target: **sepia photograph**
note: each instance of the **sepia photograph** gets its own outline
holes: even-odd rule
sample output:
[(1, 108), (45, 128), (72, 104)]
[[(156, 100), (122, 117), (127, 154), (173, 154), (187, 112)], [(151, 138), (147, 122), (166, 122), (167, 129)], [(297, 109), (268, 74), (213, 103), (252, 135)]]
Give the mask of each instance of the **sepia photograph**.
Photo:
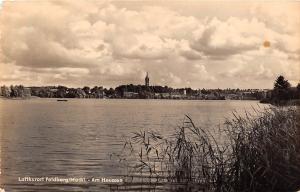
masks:
[(0, 192), (224, 192), (300, 192), (300, 1), (296, 0), (217, 0), (15, 0), (0, 0)]

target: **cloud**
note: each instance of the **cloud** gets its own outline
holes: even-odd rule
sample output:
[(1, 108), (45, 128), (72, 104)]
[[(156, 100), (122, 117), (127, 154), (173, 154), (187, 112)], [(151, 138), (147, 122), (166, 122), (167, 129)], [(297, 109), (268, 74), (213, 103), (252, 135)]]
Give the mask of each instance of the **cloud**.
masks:
[[(131, 83), (142, 84), (146, 70), (151, 74), (151, 83), (174, 86), (191, 86), (196, 88), (207, 87), (229, 87), (234, 84), (244, 87), (270, 87), (274, 78), (280, 73), (284, 73), (286, 78), (296, 82), (300, 80), (296, 73), (299, 72), (300, 44), (299, 30), (294, 26), (299, 26), (299, 3), (270, 6), (266, 3), (250, 3), (249, 12), (245, 12), (243, 17), (231, 16), (237, 7), (225, 7), (222, 16), (216, 12), (215, 17), (197, 16), (199, 12), (206, 10), (187, 11), (181, 7), (169, 6), (159, 2), (145, 5), (137, 3), (132, 7), (128, 5), (120, 6), (113, 2), (73, 1), (46, 1), (29, 2), (4, 2), (0, 14), (0, 53), (1, 83), (54, 84), (79, 85), (97, 85), (114, 86), (124, 83)], [(262, 43), (267, 40), (272, 45), (268, 48), (264, 48)]]
[(212, 57), (219, 58), (217, 57), (225, 58), (225, 57), (253, 50), (257, 50), (261, 47), (265, 37), (269, 33), (275, 33), (268, 30), (263, 23), (254, 18), (250, 19), (242, 19), (230, 17), (226, 21), (222, 21), (216, 18), (206, 21), (203, 28), (194, 33), (195, 38), (190, 44), (193, 49), (197, 51), (202, 52), (207, 55)]
[(143, 33), (141, 34), (136, 34), (135, 36), (131, 35), (127, 36), (119, 38), (114, 39), (113, 42), (114, 56), (123, 58), (138, 59), (162, 59), (167, 58), (172, 50), (174, 50), (174, 47), (172, 47), (172, 42), (171, 42), (167, 39), (162, 39), (158, 36), (147, 33)]

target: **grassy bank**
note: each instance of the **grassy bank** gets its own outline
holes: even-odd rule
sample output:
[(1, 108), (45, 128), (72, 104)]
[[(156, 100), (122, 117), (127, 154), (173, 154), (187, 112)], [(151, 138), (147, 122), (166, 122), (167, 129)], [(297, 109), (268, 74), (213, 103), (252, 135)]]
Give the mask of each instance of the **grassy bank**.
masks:
[(134, 133), (133, 137), (127, 141), (124, 146), (123, 162), (127, 162), (129, 181), (128, 179), (126, 184), (131, 183), (133, 187), (135, 183), (146, 186), (148, 190), (153, 191), (159, 187), (166, 191), (258, 191), (295, 191), (300, 189), (300, 130), (299, 109), (291, 107), (265, 109), (256, 113), (255, 116), (246, 115), (245, 117), (236, 116), (232, 119), (227, 121), (220, 131), (224, 131), (227, 136), (226, 142), (220, 145), (213, 135), (200, 127), (196, 126), (191, 119), (187, 116), (182, 126), (178, 128), (172, 136), (168, 137), (164, 137), (158, 133), (152, 132), (144, 132)]

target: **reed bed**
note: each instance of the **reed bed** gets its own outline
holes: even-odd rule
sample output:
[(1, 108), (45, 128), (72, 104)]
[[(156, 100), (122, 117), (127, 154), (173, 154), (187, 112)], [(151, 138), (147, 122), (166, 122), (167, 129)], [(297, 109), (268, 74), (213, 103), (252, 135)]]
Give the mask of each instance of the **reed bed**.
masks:
[(230, 190), (233, 191), (295, 191), (300, 188), (300, 138), (299, 109), (290, 107), (282, 107), (280, 108), (274, 108), (264, 111), (256, 118), (247, 117), (243, 118), (237, 116), (232, 120), (226, 122), (227, 132), (231, 142), (229, 146), (229, 167), (228, 174)]
[(165, 137), (156, 132), (150, 131), (146, 131), (133, 133), (132, 137), (126, 140), (123, 151), (121, 155), (121, 162), (125, 163), (128, 170), (125, 182), (122, 186), (118, 186), (118, 189), (126, 191), (181, 191), (185, 192), (202, 191), (232, 192), (289, 191), (296, 191), (300, 189), (300, 130), (299, 109), (292, 107), (275, 108), (265, 109), (261, 111), (255, 111), (254, 115), (247, 114), (242, 117), (235, 114), (233, 119), (227, 120), (220, 130), (226, 133), (226, 142), (221, 144), (216, 141), (215, 137), (206, 130), (194, 124), (192, 120), (189, 116), (185, 116), (183, 125), (177, 128), (172, 136)]

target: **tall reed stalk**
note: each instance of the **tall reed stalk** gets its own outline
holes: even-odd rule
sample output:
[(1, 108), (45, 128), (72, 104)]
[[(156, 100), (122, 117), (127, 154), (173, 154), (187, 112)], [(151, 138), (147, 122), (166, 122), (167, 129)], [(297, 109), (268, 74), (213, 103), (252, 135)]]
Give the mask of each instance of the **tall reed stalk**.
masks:
[(300, 188), (300, 130), (299, 109), (290, 107), (286, 108), (272, 108), (261, 111), (256, 111), (255, 116), (248, 114), (244, 117), (239, 116), (235, 114), (233, 119), (227, 121), (220, 130), (226, 132), (226, 142), (220, 145), (213, 136), (206, 130), (195, 125), (190, 117), (186, 115), (183, 125), (176, 129), (174, 134), (169, 137), (164, 137), (160, 134), (152, 131), (136, 132), (130, 139), (125, 142), (124, 149), (122, 156), (124, 161), (128, 163), (129, 170), (129, 174), (132, 178), (137, 177), (142, 178), (144, 185), (156, 183), (162, 185), (164, 191), (183, 191), (189, 192), (194, 191), (241, 192), (280, 191), (295, 191)]

